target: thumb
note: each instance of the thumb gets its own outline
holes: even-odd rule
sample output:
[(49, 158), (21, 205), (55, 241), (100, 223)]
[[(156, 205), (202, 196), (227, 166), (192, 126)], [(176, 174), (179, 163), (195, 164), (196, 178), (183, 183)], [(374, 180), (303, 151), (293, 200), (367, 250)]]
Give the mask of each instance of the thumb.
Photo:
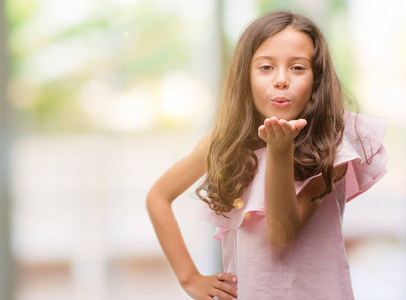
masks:
[(301, 130), (307, 125), (307, 121), (304, 119), (299, 119), (297, 120), (292, 120), (291, 123), (296, 129), (300, 131)]

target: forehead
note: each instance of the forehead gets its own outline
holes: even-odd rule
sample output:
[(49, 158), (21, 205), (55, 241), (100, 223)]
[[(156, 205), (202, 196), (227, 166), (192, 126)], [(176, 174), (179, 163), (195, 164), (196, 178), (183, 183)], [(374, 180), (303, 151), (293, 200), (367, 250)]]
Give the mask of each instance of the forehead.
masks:
[(253, 59), (260, 56), (266, 56), (274, 58), (280, 58), (280, 59), (292, 57), (305, 57), (311, 60), (313, 55), (314, 47), (312, 39), (306, 34), (302, 32), (292, 28), (288, 27), (265, 40), (256, 51), (254, 54)]

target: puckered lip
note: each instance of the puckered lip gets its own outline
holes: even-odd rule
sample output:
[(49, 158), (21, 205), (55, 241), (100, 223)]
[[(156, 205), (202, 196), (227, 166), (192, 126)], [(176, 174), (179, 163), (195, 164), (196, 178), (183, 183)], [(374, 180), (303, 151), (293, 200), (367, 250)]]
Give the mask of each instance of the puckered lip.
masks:
[(293, 101), (285, 97), (281, 96), (278, 96), (276, 97), (271, 98), (272, 103), (273, 102), (277, 102), (281, 103), (285, 102), (289, 102)]

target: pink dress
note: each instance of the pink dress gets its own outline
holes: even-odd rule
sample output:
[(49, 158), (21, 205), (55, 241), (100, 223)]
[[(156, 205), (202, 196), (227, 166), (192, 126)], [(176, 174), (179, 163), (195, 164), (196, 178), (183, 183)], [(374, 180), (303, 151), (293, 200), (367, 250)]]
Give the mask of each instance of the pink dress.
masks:
[[(386, 127), (386, 121), (380, 118), (345, 112), (346, 125), (342, 144), (338, 148), (335, 165), (348, 163), (346, 175), (336, 183), (333, 192), (327, 196), (296, 240), (286, 248), (282, 255), (275, 255), (277, 250), (269, 245), (267, 238), (264, 193), (266, 162), (266, 148), (259, 149), (255, 152), (258, 158), (258, 172), (242, 196), (245, 205), (240, 209), (234, 209), (228, 213), (229, 219), (215, 213), (204, 202), (196, 213), (197, 217), (216, 226), (215, 238), (222, 242), (224, 271), (236, 275), (238, 279), (238, 300), (262, 299), (341, 300), (354, 299), (348, 263), (342, 233), (343, 215), (346, 203), (367, 190), (386, 174), (386, 155), (382, 143)], [(297, 195), (313, 177), (303, 182), (294, 182)], [(364, 149), (358, 140), (354, 125), (356, 117), (358, 133), (363, 142)]]

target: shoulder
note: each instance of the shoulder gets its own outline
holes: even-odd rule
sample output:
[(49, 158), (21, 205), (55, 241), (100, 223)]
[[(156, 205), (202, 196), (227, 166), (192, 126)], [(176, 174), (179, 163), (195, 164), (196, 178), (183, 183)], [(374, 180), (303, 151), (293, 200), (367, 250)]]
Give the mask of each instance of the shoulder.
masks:
[(387, 125), (387, 120), (384, 118), (346, 111), (345, 110), (344, 115), (345, 126), (341, 145), (338, 146), (335, 164), (338, 165), (344, 162), (358, 158), (360, 159), (360, 163), (369, 162), (372, 158), (382, 147)]
[(203, 136), (190, 153), (177, 162), (166, 171), (154, 184), (150, 190), (149, 196), (160, 197), (166, 199), (171, 202), (186, 190), (203, 175), (207, 172), (207, 155), (211, 137), (211, 130), (204, 137)]
[(194, 176), (199, 177), (207, 173), (207, 159), (211, 142), (212, 134), (213, 130), (209, 130), (197, 143), (189, 154), (180, 161), (180, 164), (183, 166), (185, 174), (194, 174)]
[(213, 129), (211, 129), (201, 138), (192, 151), (191, 154), (198, 154), (202, 155), (207, 156), (210, 145), (213, 132)]
[[(198, 142), (192, 150), (188, 156), (191, 159), (198, 160), (205, 163), (207, 158), (211, 141), (213, 131), (212, 129), (206, 133)], [(206, 165), (205, 168), (206, 170)]]
[(380, 143), (382, 141), (385, 134), (387, 125), (387, 121), (385, 118), (362, 114), (348, 111), (344, 111), (344, 115), (343, 116), (345, 128), (344, 131), (344, 136), (351, 141), (362, 139), (372, 140), (370, 142), (376, 142)]

